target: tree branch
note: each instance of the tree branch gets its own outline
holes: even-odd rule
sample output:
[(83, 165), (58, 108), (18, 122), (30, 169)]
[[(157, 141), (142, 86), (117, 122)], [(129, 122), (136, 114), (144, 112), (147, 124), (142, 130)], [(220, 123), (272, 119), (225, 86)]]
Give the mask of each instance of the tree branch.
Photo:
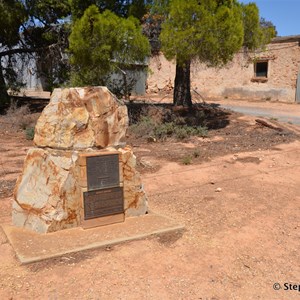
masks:
[(16, 54), (28, 53), (39, 52), (45, 49), (46, 48), (13, 48), (15, 49), (11, 49), (0, 52), (0, 58), (6, 56)]

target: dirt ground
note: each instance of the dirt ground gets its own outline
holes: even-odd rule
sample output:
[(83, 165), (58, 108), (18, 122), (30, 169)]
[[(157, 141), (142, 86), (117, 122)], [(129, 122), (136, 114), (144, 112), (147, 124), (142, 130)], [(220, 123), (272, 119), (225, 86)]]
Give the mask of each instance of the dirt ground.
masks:
[[(234, 113), (226, 112), (226, 127), (210, 130), (208, 138), (194, 138), (183, 142), (171, 141), (148, 143), (145, 138), (135, 139), (129, 135), (128, 142), (134, 146), (151, 210), (170, 217), (185, 225), (186, 230), (180, 235), (174, 234), (115, 246), (111, 248), (88, 251), (29, 265), (21, 266), (15, 257), (14, 251), (0, 229), (0, 299), (200, 299), (204, 300), (235, 299), (299, 299), (300, 292), (295, 290), (284, 290), (291, 284), (300, 285), (299, 233), (300, 227), (300, 155), (299, 128), (289, 124), (274, 124), (284, 129), (280, 131), (258, 125), (253, 118)], [(20, 174), (25, 155), (32, 142), (25, 139), (24, 132), (11, 125), (10, 121), (2, 116), (0, 122), (0, 224), (10, 224), (12, 192), (16, 178)], [(189, 165), (184, 165), (186, 157), (190, 158)]]

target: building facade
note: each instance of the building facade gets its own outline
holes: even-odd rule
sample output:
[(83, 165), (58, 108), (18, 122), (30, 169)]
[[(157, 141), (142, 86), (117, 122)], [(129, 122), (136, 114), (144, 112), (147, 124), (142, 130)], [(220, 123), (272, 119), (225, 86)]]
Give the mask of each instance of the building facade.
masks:
[[(191, 88), (198, 93), (205, 99), (218, 99), (223, 98), (257, 100), (263, 100), (289, 102), (300, 102), (300, 83), (298, 79), (300, 72), (300, 35), (295, 36), (279, 37), (272, 40), (263, 51), (251, 52), (241, 51), (235, 55), (233, 60), (224, 67), (220, 68), (211, 68), (201, 63), (193, 62), (191, 69)], [(154, 93), (164, 90), (169, 90), (173, 88), (175, 75), (175, 63), (167, 61), (161, 53), (159, 56), (151, 58), (149, 65), (150, 69), (149, 75), (147, 81), (147, 92)]]

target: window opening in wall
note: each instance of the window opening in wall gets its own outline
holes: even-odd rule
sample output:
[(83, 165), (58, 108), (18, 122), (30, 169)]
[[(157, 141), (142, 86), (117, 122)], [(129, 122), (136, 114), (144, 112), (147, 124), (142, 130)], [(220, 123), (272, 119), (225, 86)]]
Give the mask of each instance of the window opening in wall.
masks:
[(255, 73), (255, 77), (262, 78), (267, 78), (268, 76), (268, 61), (259, 61), (254, 64)]

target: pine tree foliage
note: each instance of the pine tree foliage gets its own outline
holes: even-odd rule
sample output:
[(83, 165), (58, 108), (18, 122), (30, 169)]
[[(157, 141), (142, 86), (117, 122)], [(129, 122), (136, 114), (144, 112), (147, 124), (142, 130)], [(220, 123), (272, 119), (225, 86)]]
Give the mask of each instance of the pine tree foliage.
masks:
[(233, 58), (234, 54), (240, 50), (242, 46), (252, 50), (262, 46), (270, 41), (275, 34), (274, 27), (270, 26), (261, 26), (257, 5), (253, 3), (244, 6), (235, 0), (187, 0), (183, 1), (179, 0), (170, 0), (167, 10), (167, 16), (166, 20), (162, 25), (162, 30), (160, 35), (160, 39), (162, 46), (162, 50), (167, 59), (172, 60), (176, 60), (176, 73), (174, 89), (174, 97), (173, 102), (177, 105), (191, 106), (190, 79), (190, 65), (192, 60), (197, 60), (209, 66), (222, 66), (229, 62)]
[(69, 48), (71, 55), (71, 62), (73, 66), (72, 79), (72, 84), (77, 85), (97, 85), (106, 83), (107, 76), (117, 68), (126, 66), (139, 62), (143, 62), (150, 50), (149, 43), (146, 37), (142, 35), (141, 28), (138, 20), (132, 17), (126, 19), (122, 18), (107, 10), (102, 13), (100, 13), (98, 8), (94, 4), (87, 9), (82, 17), (75, 22), (69, 40)]
[(0, 68), (0, 106), (6, 103), (8, 99), (7, 89), (16, 89), (23, 85), (20, 81), (16, 67), (16, 61), (26, 64), (34, 52), (37, 60), (42, 58), (44, 62), (49, 61), (44, 70), (38, 70), (40, 77), (43, 72), (43, 76), (48, 78), (52, 85), (54, 79), (57, 79), (60, 73), (65, 73), (66, 64), (62, 60), (62, 53), (66, 47), (65, 38), (68, 34), (67, 26), (61, 24), (61, 20), (70, 15), (70, 8), (68, 0), (0, 0), (0, 57), (1, 61)]
[(101, 13), (105, 11), (105, 10), (109, 10), (117, 15), (121, 17), (126, 17), (133, 16), (141, 20), (144, 15), (147, 11), (148, 7), (151, 5), (153, 0), (69, 0), (71, 5), (72, 13), (72, 17), (74, 20), (82, 17), (86, 9), (92, 5), (96, 5)]
[(211, 65), (217, 65), (228, 62), (232, 57), (234, 53), (240, 49), (243, 43), (243, 36), (244, 34), (241, 7), (235, 4), (231, 1), (225, 1), (207, 0), (201, 1), (201, 5), (198, 0), (186, 0), (188, 1), (173, 0), (170, 6), (169, 17), (163, 25), (161, 34), (162, 50), (165, 55), (168, 59), (172, 59), (176, 58), (177, 64), (184, 64), (186, 60), (197, 59)]

